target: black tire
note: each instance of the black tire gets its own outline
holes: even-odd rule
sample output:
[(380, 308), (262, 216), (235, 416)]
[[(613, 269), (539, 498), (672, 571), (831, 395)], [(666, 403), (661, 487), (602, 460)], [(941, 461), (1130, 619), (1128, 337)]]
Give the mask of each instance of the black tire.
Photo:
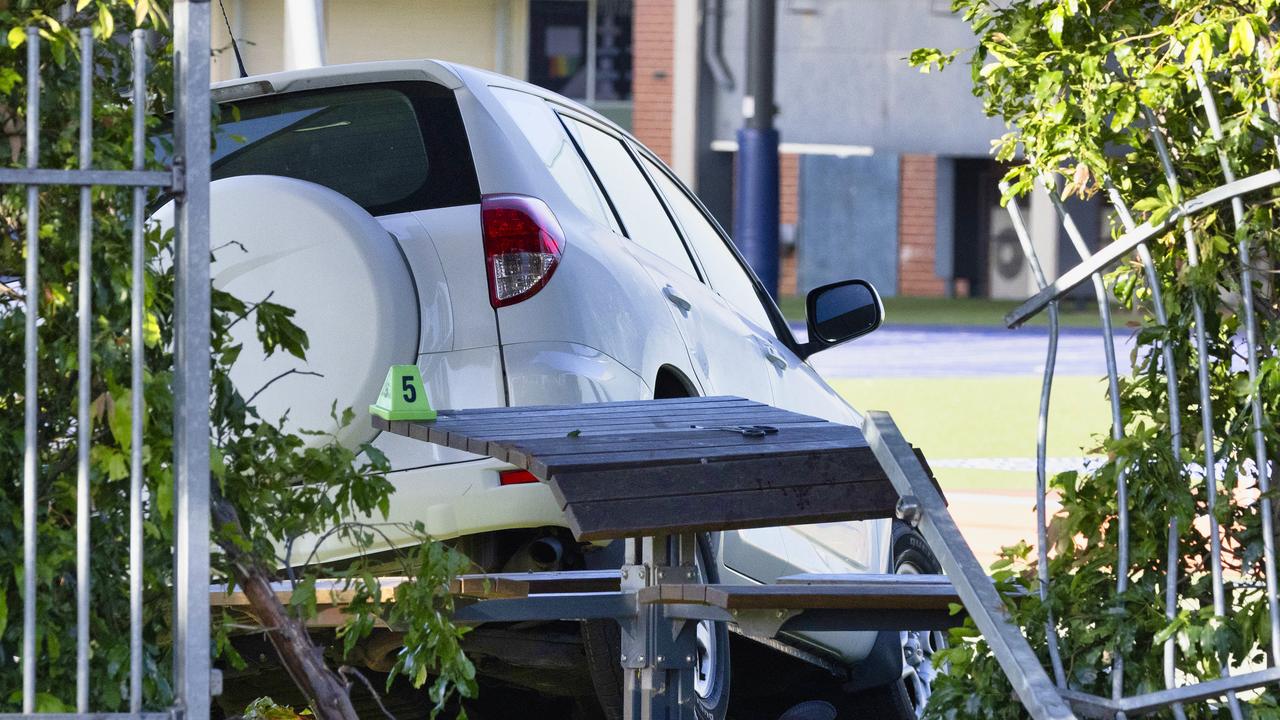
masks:
[(600, 707), (606, 720), (620, 720), (623, 716), (623, 680), (620, 663), (621, 648), (619, 624), (612, 620), (587, 620), (582, 623), (582, 639), (588, 669)]
[[(590, 674), (605, 720), (621, 720), (623, 716), (623, 671), (620, 663), (621, 651), (621, 635), (618, 623), (612, 620), (591, 620), (582, 622), (582, 639)], [(695, 711), (698, 720), (725, 720), (729, 702), (730, 668), (729, 632), (725, 623), (708, 623), (715, 647), (715, 677), (711, 679), (709, 691), (706, 696), (698, 693)], [(713, 582), (717, 580), (709, 539), (701, 534), (698, 539), (697, 563), (701, 580)]]
[[(867, 689), (851, 695), (847, 706), (854, 717), (881, 720), (915, 720), (918, 716), (917, 702), (904, 679), (898, 679), (883, 685)], [(899, 520), (894, 520), (891, 533), (892, 565), (894, 574), (905, 571), (919, 574), (940, 574), (943, 569), (919, 532)]]

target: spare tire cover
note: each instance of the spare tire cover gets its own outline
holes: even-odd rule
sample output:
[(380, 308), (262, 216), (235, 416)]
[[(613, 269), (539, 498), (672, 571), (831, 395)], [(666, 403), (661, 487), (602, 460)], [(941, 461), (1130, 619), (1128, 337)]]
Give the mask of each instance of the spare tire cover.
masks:
[[(244, 347), (231, 369), (231, 379), (246, 399), (282, 374), (294, 370), (320, 375), (292, 374), (274, 381), (253, 400), (262, 420), (274, 423), (287, 413), (286, 429), (336, 432), (340, 443), (352, 447), (375, 437), (367, 406), (375, 400), (391, 364), (414, 363), (419, 333), (418, 305), (412, 275), (395, 238), (351, 199), (319, 184), (278, 176), (238, 176), (211, 183), (211, 245), (216, 255), (211, 269), (213, 285), (251, 306), (266, 299), (294, 310), (293, 322), (306, 332), (309, 344), (305, 362), (281, 350), (265, 357), (252, 316), (232, 327), (232, 336)], [(330, 414), (335, 404), (339, 419), (348, 406), (356, 413), (351, 423), (340, 430)], [(172, 224), (171, 204), (156, 214), (164, 225)], [(321, 444), (328, 439), (306, 436), (309, 444)]]

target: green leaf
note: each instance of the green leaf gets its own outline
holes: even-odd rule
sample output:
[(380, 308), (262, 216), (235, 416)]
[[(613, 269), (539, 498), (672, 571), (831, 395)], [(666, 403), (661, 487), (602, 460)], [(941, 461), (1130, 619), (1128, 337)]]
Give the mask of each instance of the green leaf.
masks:
[(115, 30), (114, 23), (114, 17), (109, 7), (104, 2), (99, 2), (98, 23), (98, 37), (104, 40), (111, 38), (114, 34)]
[(1133, 120), (1136, 114), (1137, 105), (1134, 99), (1131, 95), (1126, 94), (1120, 96), (1117, 100), (1115, 109), (1110, 124), (1111, 129), (1117, 133), (1129, 125)]
[(1212, 58), (1213, 54), (1212, 36), (1206, 31), (1200, 33), (1188, 43), (1184, 56), (1184, 67), (1190, 67), (1198, 60), (1206, 66)]
[(1229, 53), (1233, 55), (1240, 54), (1247, 56), (1252, 55), (1255, 45), (1256, 39), (1251, 21), (1246, 17), (1238, 20), (1233, 27), (1229, 39)]
[(289, 603), (291, 607), (302, 609), (308, 617), (315, 612), (316, 598), (315, 577), (307, 577), (300, 581), (295, 587), (291, 593)]
[(15, 49), (21, 46), (26, 40), (26, 32), (24, 27), (17, 26), (10, 29), (8, 33), (8, 42), (11, 49)]
[(1064, 26), (1065, 16), (1064, 9), (1060, 6), (1056, 6), (1045, 15), (1044, 25), (1048, 32), (1051, 42), (1057, 47), (1061, 49), (1063, 46), (1062, 35)]
[(171, 477), (167, 478), (163, 478), (156, 483), (156, 509), (161, 519), (166, 520), (172, 518), (173, 502), (173, 485)]
[(132, 392), (128, 390), (122, 390), (113, 395), (107, 415), (107, 423), (112, 436), (123, 451), (127, 453), (131, 446), (131, 406)]
[(65, 704), (57, 697), (48, 693), (38, 692), (36, 696), (35, 708), (37, 713), (63, 713), (68, 712), (71, 708)]
[(146, 313), (143, 328), (143, 335), (145, 347), (152, 348), (158, 346), (161, 340), (161, 334), (158, 320), (155, 314), (151, 313)]

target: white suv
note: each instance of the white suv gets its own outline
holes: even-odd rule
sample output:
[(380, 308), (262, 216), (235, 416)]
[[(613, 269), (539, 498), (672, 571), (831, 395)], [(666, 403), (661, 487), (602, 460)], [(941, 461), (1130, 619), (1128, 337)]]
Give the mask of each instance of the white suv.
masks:
[[(804, 360), (806, 354), (878, 325), (879, 314), (847, 332), (801, 345), (710, 214), (663, 163), (630, 135), (586, 108), (540, 88), (476, 69), (431, 60), (358, 64), (253, 77), (214, 86), (224, 112), (213, 163), (214, 283), (249, 302), (268, 297), (297, 311), (296, 321), (309, 335), (308, 361), (242, 356), (234, 377), (241, 389), (265, 388), (255, 400), (265, 418), (288, 414), (298, 428), (330, 424), (330, 405), (355, 408), (357, 420), (341, 434), (346, 441), (373, 440), (394, 465), (391, 521), (422, 521), (433, 536), (455, 542), (488, 571), (618, 566), (613, 549), (575, 543), (548, 487), (496, 460), (372, 431), (366, 411), (391, 364), (417, 363), (435, 408), (578, 403), (701, 395), (737, 395), (846, 424), (861, 420)], [(768, 583), (788, 574), (935, 571), (915, 536), (885, 520), (736, 531), (708, 537), (702, 559), (707, 576), (725, 583)], [(902, 638), (896, 633), (813, 633), (790, 636), (772, 649), (846, 678), (845, 690), (864, 690), (903, 714), (911, 713), (904, 686), (922, 698), (917, 682), (902, 683)], [(700, 630), (699, 694), (704, 717), (723, 718), (728, 699), (728, 631), (709, 623)], [(591, 680), (607, 717), (619, 714), (616, 629), (589, 623), (582, 634)], [(351, 549), (326, 546), (324, 559), (339, 559)], [(289, 370), (313, 372), (268, 383)]]

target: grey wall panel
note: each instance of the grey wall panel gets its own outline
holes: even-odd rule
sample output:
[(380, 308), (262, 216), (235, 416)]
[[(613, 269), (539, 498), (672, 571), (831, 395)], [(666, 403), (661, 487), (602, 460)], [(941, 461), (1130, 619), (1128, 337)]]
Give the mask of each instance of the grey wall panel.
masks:
[(950, 282), (954, 277), (954, 229), (955, 195), (954, 159), (940, 156), (936, 161), (936, 181), (935, 230), (936, 245), (935, 250), (935, 272), (938, 277), (944, 278), (947, 282), (947, 295), (954, 293)]
[(884, 297), (896, 295), (898, 283), (898, 219), (899, 157), (894, 154), (878, 154), (868, 157), (802, 156), (800, 166), (800, 196), (798, 238), (798, 286), (801, 293), (830, 282), (857, 277), (871, 281)]
[[(966, 24), (948, 11), (947, 0), (789, 0), (778, 3), (777, 58), (777, 124), (784, 142), (866, 145), (888, 152), (987, 156), (991, 141), (1005, 131), (1000, 121), (984, 116), (980, 101), (972, 95), (970, 71), (962, 62), (942, 72), (925, 75), (908, 66), (905, 59), (916, 47), (971, 48), (977, 43)], [(732, 88), (706, 83), (699, 92), (714, 94), (714, 139), (731, 140), (740, 125), (745, 61), (746, 0), (708, 0), (708, 8), (723, 2), (723, 56), (737, 82)]]

